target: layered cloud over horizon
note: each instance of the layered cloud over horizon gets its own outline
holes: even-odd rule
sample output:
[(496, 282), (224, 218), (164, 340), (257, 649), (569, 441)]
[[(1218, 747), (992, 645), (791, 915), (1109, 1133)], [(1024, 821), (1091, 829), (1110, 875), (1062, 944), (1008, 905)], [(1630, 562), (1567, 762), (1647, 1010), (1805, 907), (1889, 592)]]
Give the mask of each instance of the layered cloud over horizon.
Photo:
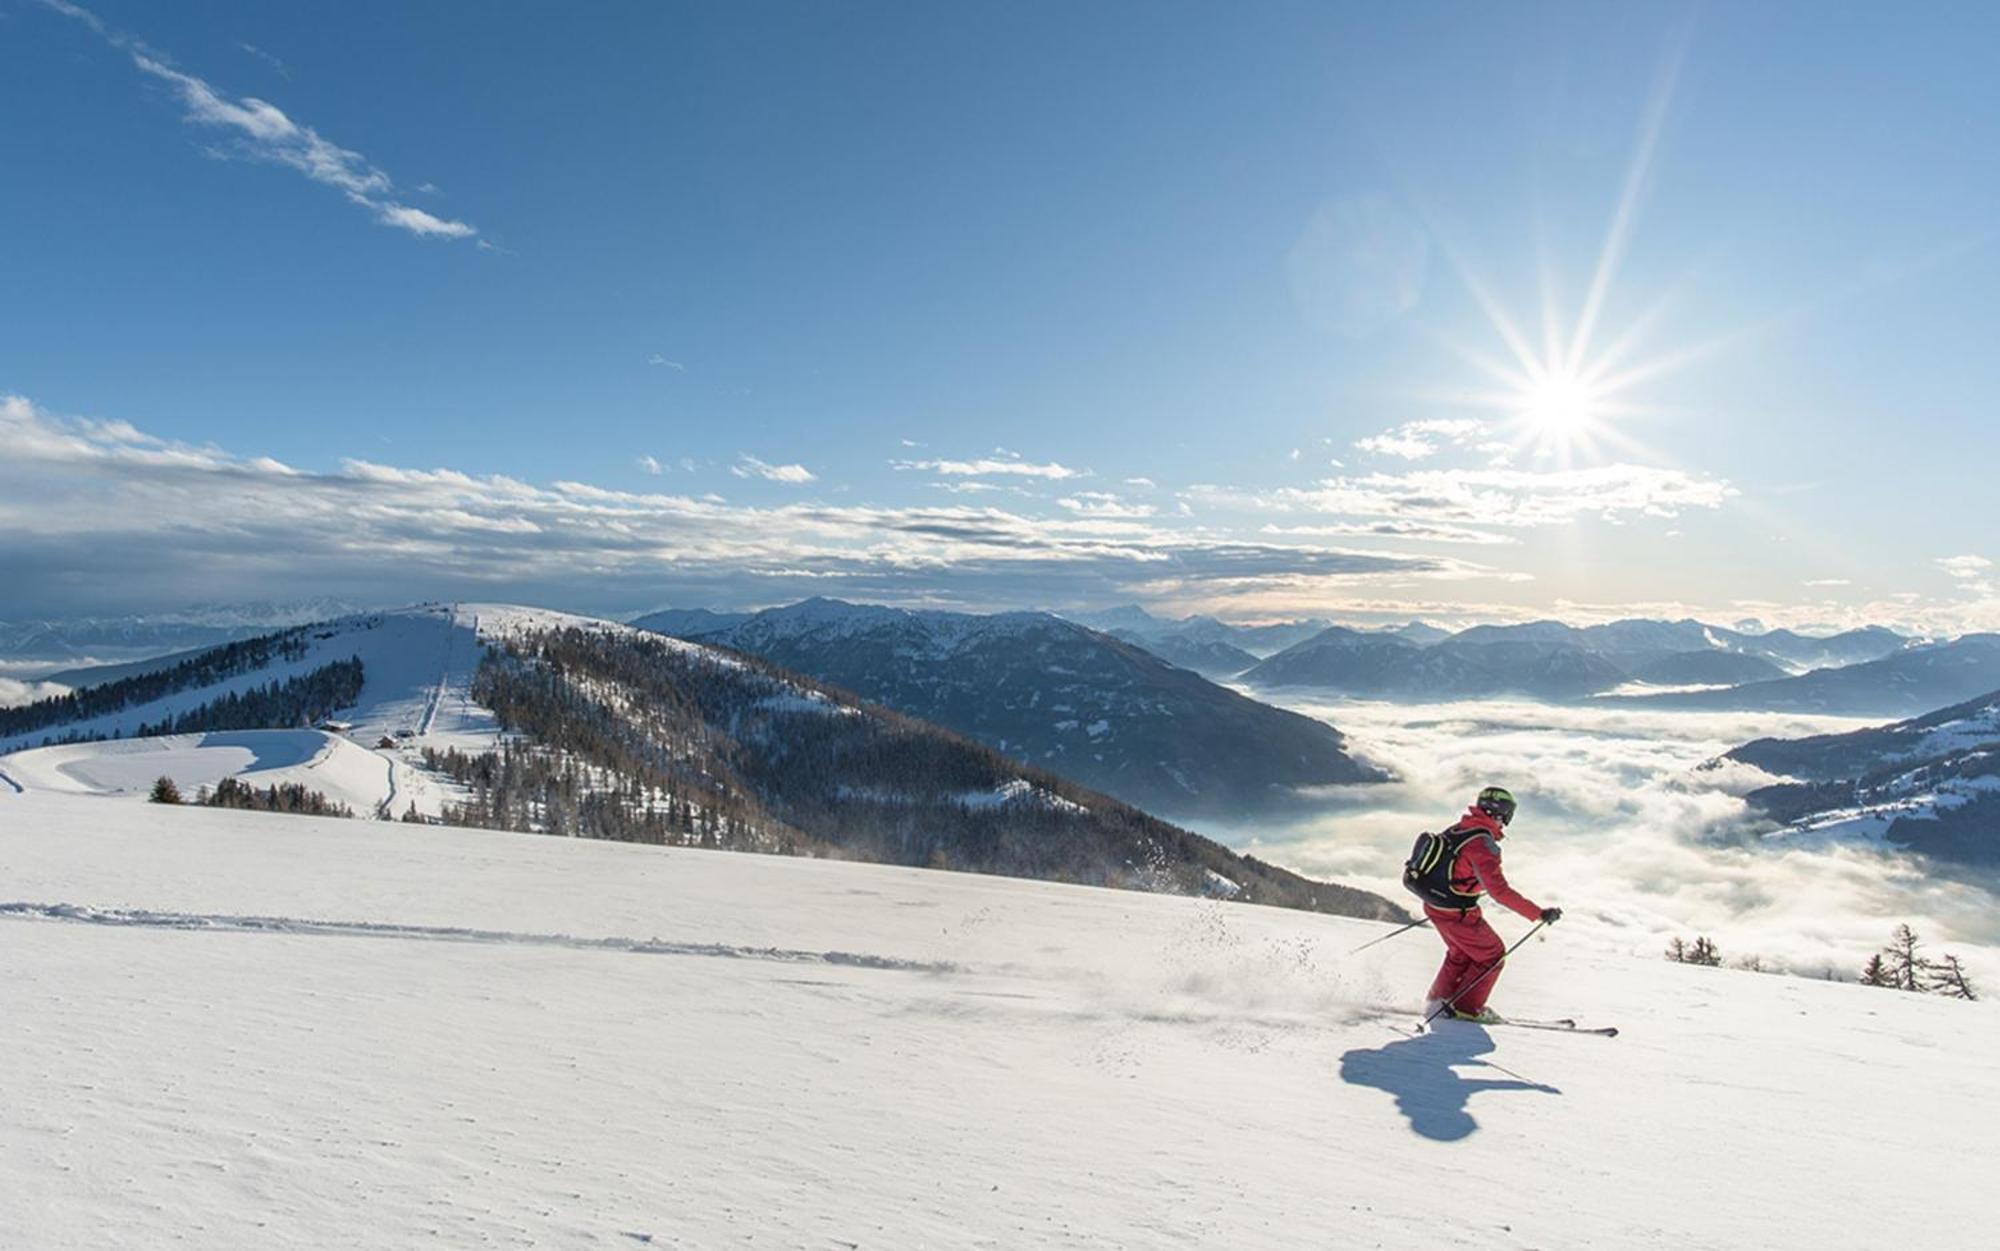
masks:
[[(662, 491), (401, 466), (349, 456), (331, 471), (302, 469), (267, 456), (164, 440), (123, 421), (57, 415), (20, 396), (0, 396), (0, 572), (15, 616), (141, 611), (187, 603), (329, 595), (378, 603), (450, 597), (513, 598), (612, 614), (675, 603), (758, 607), (815, 594), (981, 611), (1017, 607), (1086, 608), (1136, 600), (1166, 612), (1204, 611), (1245, 620), (1328, 614), (1359, 621), (1427, 617), (1444, 623), (1644, 615), (1834, 627), (1868, 621), (1950, 633), (2000, 616), (1984, 558), (1969, 552), (1935, 559), (1947, 595), (1929, 603), (1911, 594), (1855, 605), (1769, 602), (1585, 604), (1558, 594), (1532, 595), (1536, 579), (1513, 559), (1528, 535), (1584, 522), (1668, 524), (1684, 510), (1719, 510), (1736, 494), (1731, 484), (1687, 471), (1626, 464), (1540, 471), (1489, 465), (1353, 473), (1302, 487), (1165, 486), (1148, 477), (1083, 490), (1093, 473), (1000, 450), (986, 457), (893, 462), (889, 488), (920, 472), (897, 502), (872, 501), (819, 468), (744, 453), (704, 474), (687, 458), (675, 470), (684, 487)], [(642, 456), (635, 468), (649, 482), (670, 467)], [(934, 484), (958, 498), (924, 502)]]
[[(917, 585), (944, 601), (993, 603), (1130, 597), (1162, 582), (1221, 587), (1301, 581), (1331, 585), (1365, 578), (1480, 578), (1490, 571), (1445, 557), (1272, 542), (1152, 521), (1089, 499), (1081, 510), (1053, 503), (1040, 514), (994, 507), (732, 502), (718, 495), (625, 491), (570, 480), (538, 485), (514, 478), (346, 459), (335, 472), (308, 472), (273, 459), (163, 441), (123, 422), (56, 417), (19, 396), (0, 399), (0, 432), (11, 452), (0, 471), (0, 572), (19, 612), (63, 612), (289, 593), (426, 597), (448, 594), (505, 595), (594, 603), (658, 600), (667, 587), (682, 597), (732, 601), (814, 593), (905, 597)], [(774, 465), (745, 455), (731, 474), (786, 489), (812, 486), (817, 476), (797, 465)]]

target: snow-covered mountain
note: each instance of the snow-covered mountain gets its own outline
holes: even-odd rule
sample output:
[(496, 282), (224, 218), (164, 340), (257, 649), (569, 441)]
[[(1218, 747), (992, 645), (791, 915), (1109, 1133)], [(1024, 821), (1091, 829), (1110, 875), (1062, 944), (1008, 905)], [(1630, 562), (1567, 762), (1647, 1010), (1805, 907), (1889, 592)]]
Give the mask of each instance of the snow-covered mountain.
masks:
[(2000, 690), (1889, 726), (1795, 740), (1761, 739), (1730, 751), (1726, 758), (1750, 764), (1786, 780), (1750, 793), (1752, 804), (1802, 834), (1893, 843), (1944, 860), (1979, 866), (2000, 866)]
[(675, 637), (685, 638), (724, 629), (746, 620), (754, 614), (746, 612), (726, 612), (700, 608), (680, 608), (661, 610), (633, 618), (627, 623), (637, 628)]
[(1971, 634), (1946, 642), (1909, 647), (1880, 659), (1716, 690), (1680, 692), (1632, 697), (1622, 701), (1636, 706), (1718, 710), (1763, 710), (1809, 712), (1859, 716), (1907, 717), (1970, 698), (2000, 686), (2000, 634)]
[(1253, 812), (1289, 801), (1293, 787), (1380, 780), (1383, 774), (1349, 757), (1341, 734), (1323, 722), (1258, 703), (1124, 642), (1047, 613), (983, 615), (914, 611), (817, 599), (767, 612), (698, 640), (767, 659), (907, 714), (944, 725), (1004, 752), (1152, 810), (1181, 814)]
[(1712, 627), (1713, 632), (1734, 650), (1766, 657), (1797, 669), (1813, 669), (1851, 665), (1884, 658), (1913, 645), (1915, 641), (1884, 627), (1869, 626), (1824, 637), (1803, 635), (1787, 629), (1751, 633)]
[(1318, 687), (1355, 695), (1446, 699), (1490, 689), (1491, 683), (1467, 658), (1449, 650), (1427, 647), (1394, 634), (1360, 631), (1335, 625), (1268, 658), (1242, 676), (1248, 684), (1267, 687)]
[(59, 698), (0, 712), (0, 788), (136, 795), (163, 773), (189, 789), (235, 775), (259, 786), (296, 782), (364, 811), (620, 840), (842, 856), (1389, 916), (1402, 910), (1366, 892), (1304, 880), (937, 727), (870, 707), (775, 666), (610, 622), (502, 605), (431, 606), (343, 618), (146, 665), (126, 665)]
[[(1978, 1003), (1610, 954), (1620, 928), (1580, 908), (1510, 960), (1493, 1004), (1505, 1013), (1622, 1026), (1616, 1040), (1456, 1024), (1408, 1036), (1438, 945), (1421, 930), (1351, 955), (1386, 926), (1286, 911), (904, 868), (0, 792), (0, 1017), (9, 1028), (0, 1085), (0, 1242), (23, 1251), (110, 1247), (290, 1248), (571, 1247), (1586, 1248), (1597, 1251), (1973, 1248), (1984, 1244), (1993, 1108), (2000, 1103), (2000, 1008)], [(1527, 927), (1505, 914), (1494, 922), (1510, 940)]]
[(1629, 671), (1634, 682), (1657, 686), (1680, 686), (1695, 685), (1730, 686), (1759, 681), (1780, 679), (1789, 676), (1777, 663), (1762, 656), (1747, 653), (1712, 649), (1674, 652), (1635, 664)]
[(1272, 656), (1241, 675), (1246, 683), (1266, 687), (1309, 686), (1361, 696), (1415, 699), (1460, 699), (1512, 694), (1550, 700), (1574, 700), (1637, 684), (1643, 687), (1727, 686), (1786, 678), (1808, 663), (1844, 664), (1899, 653), (1909, 642), (1887, 630), (1861, 630), (1825, 639), (1810, 639), (1785, 632), (1751, 635), (1689, 620), (1671, 622), (1635, 619), (1582, 627), (1556, 621), (1475, 626), (1441, 639), (1430, 631), (1370, 632), (1335, 626)]
[(1332, 624), (1317, 618), (1249, 625), (1232, 624), (1211, 616), (1198, 615), (1178, 619), (1158, 617), (1137, 605), (1125, 605), (1104, 610), (1063, 615), (1080, 623), (1138, 644), (1177, 664), (1204, 672), (1212, 672), (1175, 658), (1171, 651), (1180, 651), (1183, 655), (1200, 656), (1205, 649), (1226, 648), (1229, 652), (1214, 652), (1217, 662), (1238, 652), (1248, 654), (1251, 663), (1282, 650)]
[(1214, 680), (1223, 680), (1241, 673), (1258, 663), (1258, 656), (1224, 641), (1199, 639), (1171, 634), (1148, 638), (1129, 631), (1115, 629), (1104, 631), (1109, 635), (1147, 651), (1175, 666), (1193, 671)]
[(1570, 699), (1609, 689), (1629, 679), (1627, 671), (1603, 656), (1561, 640), (1522, 635), (1493, 636), (1470, 631), (1435, 644), (1421, 645), (1397, 634), (1361, 632), (1335, 626), (1264, 661), (1243, 675), (1244, 681), (1255, 686), (1279, 687), (1310, 686), (1364, 696), (1419, 699), (1454, 699), (1513, 693), (1546, 699)]

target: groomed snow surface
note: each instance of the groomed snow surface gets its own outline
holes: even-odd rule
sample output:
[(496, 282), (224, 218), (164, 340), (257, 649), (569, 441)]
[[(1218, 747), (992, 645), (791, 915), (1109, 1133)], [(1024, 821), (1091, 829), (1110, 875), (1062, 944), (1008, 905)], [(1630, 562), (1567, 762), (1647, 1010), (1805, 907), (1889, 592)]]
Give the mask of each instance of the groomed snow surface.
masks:
[(1621, 1025), (1617, 1040), (1451, 1024), (1422, 1039), (1402, 1035), (1433, 966), (1437, 940), (1421, 930), (1350, 956), (1380, 925), (1247, 906), (912, 870), (388, 824), (157, 806), (33, 789), (0, 798), (0, 1243), (10, 1247), (1338, 1247), (1845, 1248), (1985, 1246), (2000, 1056), (1993, 1006), (1594, 954), (1559, 927), (1518, 955), (1494, 1001), (1500, 1011)]

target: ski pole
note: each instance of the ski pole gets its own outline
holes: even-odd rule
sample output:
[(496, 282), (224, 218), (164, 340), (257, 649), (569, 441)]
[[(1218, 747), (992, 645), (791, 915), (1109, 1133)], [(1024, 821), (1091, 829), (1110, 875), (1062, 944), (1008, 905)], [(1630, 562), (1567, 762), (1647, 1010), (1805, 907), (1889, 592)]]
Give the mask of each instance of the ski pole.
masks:
[(1426, 1017), (1419, 1029), (1427, 1028), (1438, 1016), (1451, 1011), (1460, 998), (1482, 982), (1502, 965), (1506, 959), (1549, 923), (1545, 921), (1540, 921), (1510, 947), (1498, 958), (1487, 965), (1476, 978), (1464, 985), (1446, 1001)]
[(1349, 955), (1357, 954), (1371, 947), (1410, 930), (1429, 924), (1429, 917), (1423, 917), (1366, 943), (1352, 950)]

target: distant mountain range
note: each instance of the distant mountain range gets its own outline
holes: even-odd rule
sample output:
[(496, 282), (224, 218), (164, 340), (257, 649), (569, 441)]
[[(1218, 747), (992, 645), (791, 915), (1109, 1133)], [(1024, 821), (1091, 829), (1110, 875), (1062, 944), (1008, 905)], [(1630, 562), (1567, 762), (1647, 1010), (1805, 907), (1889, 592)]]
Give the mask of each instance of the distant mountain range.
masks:
[(325, 599), (200, 606), (141, 615), (0, 621), (0, 659), (21, 663), (41, 662), (52, 666), (131, 660), (212, 646), (291, 626), (330, 619), (356, 611), (352, 604)]
[[(1102, 611), (1069, 615), (1071, 619), (1146, 649), (1172, 663), (1214, 678), (1231, 678), (1253, 667), (1258, 661), (1294, 645), (1330, 627), (1331, 623), (1323, 619), (1307, 619), (1243, 626), (1205, 615), (1174, 619), (1157, 617), (1134, 604)], [(1398, 636), (1421, 644), (1449, 638), (1449, 632), (1418, 621), (1370, 632)]]
[(1961, 703), (1887, 726), (1793, 740), (1761, 739), (1732, 750), (1724, 758), (1747, 763), (1789, 780), (1750, 793), (1750, 803), (1775, 819), (1820, 835), (1886, 841), (1939, 859), (1977, 866), (2000, 867), (2000, 689)]
[(681, 636), (751, 654), (891, 708), (956, 730), (1022, 761), (1043, 767), (1151, 810), (1183, 815), (1257, 812), (1288, 801), (1294, 787), (1384, 780), (1384, 774), (1349, 757), (1343, 737), (1326, 723), (1253, 701), (1125, 641), (1050, 614), (1027, 612), (988, 616), (906, 610), (817, 599), (760, 613), (721, 629)]
[(1905, 717), (1964, 700), (2000, 686), (2000, 634), (1972, 634), (1944, 643), (1914, 646), (1879, 659), (1717, 690), (1689, 691), (1643, 696), (1621, 701), (1638, 706), (1715, 710), (1760, 710), (1810, 712), (1860, 716)]
[[(1756, 690), (1756, 684), (1777, 685), (1816, 665), (1853, 665), (1892, 656), (1911, 646), (1911, 640), (1876, 626), (1821, 639), (1784, 631), (1750, 634), (1691, 620), (1672, 622), (1635, 619), (1585, 627), (1550, 621), (1507, 626), (1476, 626), (1439, 639), (1429, 629), (1384, 633), (1332, 626), (1270, 657), (1241, 674), (1242, 682), (1261, 687), (1311, 687), (1372, 698), (1440, 700), (1516, 695), (1562, 702), (1598, 696), (1637, 684), (1656, 687), (1729, 687), (1749, 692), (1743, 705), (1726, 704), (1724, 691), (1660, 692), (1651, 699), (1691, 706), (1772, 707), (1754, 700), (1792, 698), (1792, 690)], [(1843, 689), (1850, 698), (1862, 698), (1865, 682)]]

